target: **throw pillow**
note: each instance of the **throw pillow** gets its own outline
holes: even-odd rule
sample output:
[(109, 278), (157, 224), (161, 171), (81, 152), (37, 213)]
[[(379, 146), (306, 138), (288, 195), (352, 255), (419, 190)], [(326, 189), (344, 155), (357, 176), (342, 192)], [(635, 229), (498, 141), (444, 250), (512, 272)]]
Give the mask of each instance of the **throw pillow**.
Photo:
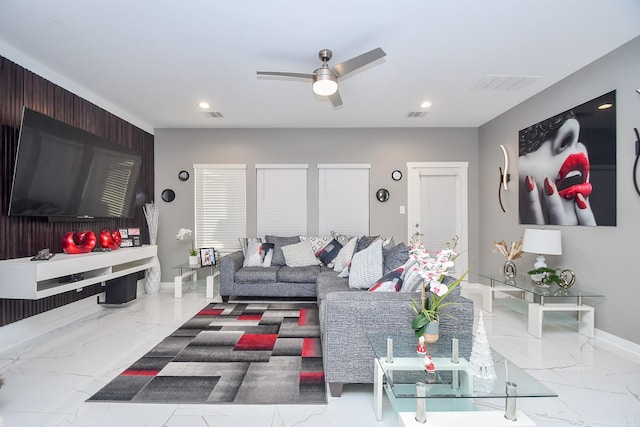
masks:
[(377, 239), (365, 249), (354, 254), (353, 257), (349, 274), (349, 287), (353, 288), (366, 289), (370, 288), (382, 275), (383, 268), (382, 249), (382, 239)]
[(396, 246), (395, 241), (393, 236), (390, 237), (383, 240), (383, 251), (391, 249)]
[(357, 246), (356, 248), (356, 252), (359, 252), (365, 249), (380, 236), (361, 236), (358, 240)]
[(263, 265), (264, 251), (261, 242), (248, 242), (247, 248), (245, 253), (245, 257), (243, 263), (243, 267), (254, 267)]
[(246, 256), (246, 252), (247, 248), (249, 242), (260, 242), (264, 241), (260, 238), (251, 238), (243, 237), (238, 239), (244, 256)]
[(387, 273), (403, 265), (408, 261), (409, 257), (409, 248), (403, 243), (401, 243), (390, 249), (385, 251), (383, 246), (384, 272)]
[(332, 239), (331, 237), (320, 237), (304, 236), (300, 236), (300, 241), (308, 241), (315, 255), (318, 256), (319, 252), (329, 244)]
[(334, 266), (333, 269), (337, 272), (341, 272), (350, 263), (354, 253), (355, 248), (357, 244), (357, 238), (353, 238), (347, 242), (347, 244), (342, 247), (333, 262)]
[(403, 282), (402, 275), (404, 271), (404, 267), (401, 266), (390, 272), (386, 274), (375, 283), (369, 290), (371, 292), (398, 292), (402, 287)]
[(422, 277), (419, 275), (416, 266), (417, 261), (410, 259), (404, 264), (403, 281), (403, 285), (401, 289), (402, 292), (419, 292), (421, 284), (423, 281)]
[(271, 265), (278, 266), (282, 266), (286, 265), (283, 253), (281, 247), (288, 245), (298, 243), (300, 242), (299, 236), (286, 237), (282, 237), (270, 235), (265, 236), (265, 241), (268, 243), (272, 243), (275, 245), (271, 262)]
[(291, 245), (283, 246), (282, 250), (287, 267), (303, 267), (307, 266), (318, 265), (319, 262), (314, 253), (308, 240)]
[(323, 248), (315, 255), (327, 266), (333, 265), (334, 260), (337, 256), (343, 246), (337, 240), (333, 239)]
[(338, 277), (343, 278), (348, 278), (351, 265), (351, 262), (344, 267), (344, 268), (338, 275)]
[(334, 239), (338, 241), (341, 245), (345, 246), (353, 237), (335, 232), (336, 231), (332, 231), (331, 234)]
[(263, 243), (262, 245), (264, 252), (264, 257), (262, 266), (267, 267), (271, 266), (271, 263), (275, 245), (272, 243)]

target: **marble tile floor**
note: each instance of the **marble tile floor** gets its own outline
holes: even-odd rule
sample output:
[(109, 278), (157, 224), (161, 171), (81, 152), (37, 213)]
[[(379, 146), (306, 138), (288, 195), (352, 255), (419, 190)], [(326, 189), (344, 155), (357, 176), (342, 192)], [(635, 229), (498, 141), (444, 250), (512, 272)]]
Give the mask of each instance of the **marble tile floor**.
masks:
[[(6, 427), (63, 426), (111, 427), (146, 426), (188, 427), (223, 426), (291, 427), (296, 426), (398, 426), (398, 417), (385, 398), (383, 420), (378, 423), (373, 415), (372, 385), (346, 385), (341, 398), (330, 398), (327, 406), (283, 405), (181, 405), (84, 402), (92, 395), (205, 305), (204, 289), (185, 290), (183, 299), (173, 299), (173, 287), (163, 287), (157, 295), (139, 294), (138, 299), (122, 307), (101, 306), (79, 320), (0, 353), (0, 373), (6, 381), (0, 392), (0, 415)], [(640, 358), (636, 355), (611, 351), (576, 333), (569, 326), (550, 320), (544, 327), (542, 340), (526, 334), (526, 316), (512, 305), (497, 302), (492, 313), (482, 313), (491, 346), (559, 394), (558, 398), (518, 399), (518, 406), (539, 426), (640, 426)], [(479, 409), (503, 409), (503, 400), (476, 401)], [(481, 305), (477, 294), (470, 294), (476, 303), (476, 323)]]

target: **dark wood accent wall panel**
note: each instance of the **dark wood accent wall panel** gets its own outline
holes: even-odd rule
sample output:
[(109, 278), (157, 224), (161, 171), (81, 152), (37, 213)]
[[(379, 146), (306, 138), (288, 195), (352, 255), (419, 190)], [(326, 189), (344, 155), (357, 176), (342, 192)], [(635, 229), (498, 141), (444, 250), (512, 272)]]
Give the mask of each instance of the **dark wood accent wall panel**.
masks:
[[(140, 227), (143, 243), (150, 243), (143, 211), (144, 204), (153, 201), (154, 175), (154, 136), (101, 108), (0, 56), (0, 165), (0, 260), (31, 256), (43, 248), (49, 248), (54, 252), (62, 252), (61, 239), (67, 231), (92, 230), (98, 235), (101, 230), (111, 230), (122, 227)], [(23, 106), (27, 107), (137, 151), (142, 155), (140, 178), (136, 192), (136, 213), (133, 219), (102, 220), (70, 222), (50, 222), (45, 219), (33, 217), (8, 217), (10, 193)], [(73, 291), (36, 301), (0, 299), (0, 326), (94, 295), (102, 291), (99, 285), (87, 287), (81, 292)]]

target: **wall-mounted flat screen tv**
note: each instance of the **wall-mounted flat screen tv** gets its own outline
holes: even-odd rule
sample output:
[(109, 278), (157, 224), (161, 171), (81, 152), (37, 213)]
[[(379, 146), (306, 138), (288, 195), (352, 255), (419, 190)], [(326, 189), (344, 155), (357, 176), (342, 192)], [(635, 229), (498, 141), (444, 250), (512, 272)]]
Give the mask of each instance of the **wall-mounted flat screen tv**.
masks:
[(25, 107), (22, 118), (9, 207), (9, 216), (30, 216), (60, 218), (130, 218), (134, 216), (136, 190), (142, 159), (139, 153)]

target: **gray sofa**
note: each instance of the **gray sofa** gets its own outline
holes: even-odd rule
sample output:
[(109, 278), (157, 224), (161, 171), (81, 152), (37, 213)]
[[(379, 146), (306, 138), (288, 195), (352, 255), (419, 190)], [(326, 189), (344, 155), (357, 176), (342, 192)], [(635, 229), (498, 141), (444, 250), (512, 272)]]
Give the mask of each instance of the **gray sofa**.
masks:
[(316, 282), (321, 270), (330, 270), (326, 267), (317, 266), (297, 267), (280, 266), (260, 267), (243, 267), (244, 256), (241, 250), (221, 257), (220, 278), (220, 294), (225, 302), (230, 296), (251, 297), (316, 297)]
[[(328, 274), (319, 276), (318, 285), (318, 295), (323, 355), (325, 370), (325, 381), (329, 384), (332, 397), (341, 395), (343, 384), (358, 383), (372, 383), (374, 376), (374, 354), (367, 337), (368, 332), (383, 333), (387, 332), (394, 333), (411, 331), (411, 324), (414, 314), (410, 307), (411, 298), (419, 300), (421, 294), (406, 292), (368, 292), (349, 288), (347, 279)], [(454, 315), (456, 319), (441, 315), (440, 330), (444, 332), (472, 333), (473, 323), (473, 301), (459, 295), (460, 290), (458, 286), (447, 298), (456, 304), (448, 306), (445, 310)]]
[[(275, 266), (269, 267), (242, 267), (243, 254), (239, 251), (221, 258), (220, 289), (223, 300), (227, 301), (230, 296), (257, 297), (315, 297), (318, 303), (325, 374), (325, 381), (329, 384), (331, 396), (341, 396), (343, 384), (356, 383), (373, 383), (373, 366), (374, 355), (366, 335), (368, 331), (381, 332), (411, 331), (411, 322), (414, 314), (409, 306), (412, 298), (419, 299), (419, 293), (405, 292), (370, 292), (349, 287), (349, 279), (339, 277), (337, 272), (324, 266), (298, 267)], [(473, 324), (473, 302), (459, 295), (459, 286), (447, 298), (456, 303), (447, 307), (456, 320), (442, 315), (440, 327), (442, 331), (471, 333)]]

